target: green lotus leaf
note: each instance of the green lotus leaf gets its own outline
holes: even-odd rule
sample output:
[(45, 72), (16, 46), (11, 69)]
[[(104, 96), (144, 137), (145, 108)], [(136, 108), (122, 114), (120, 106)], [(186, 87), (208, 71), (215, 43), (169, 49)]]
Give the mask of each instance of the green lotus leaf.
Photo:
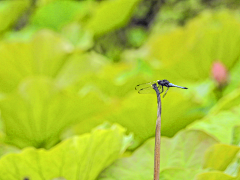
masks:
[(74, 1), (53, 1), (44, 6), (40, 7), (33, 16), (30, 24), (39, 28), (49, 28), (57, 31), (59, 30), (65, 25), (71, 22), (80, 20), (81, 19), (87, 15), (91, 9), (90, 7), (94, 3), (81, 1), (82, 2)]
[(24, 28), (19, 31), (11, 31), (11, 32), (9, 31), (5, 33), (4, 32), (3, 41), (4, 41), (16, 43), (17, 42), (26, 42), (30, 41), (39, 30), (38, 28), (32, 26), (28, 26)]
[[(168, 138), (162, 137), (161, 144), (161, 154), (160, 167), (161, 171), (160, 176), (167, 177), (172, 173), (176, 173), (173, 178), (177, 179), (177, 175), (179, 179), (183, 179), (183, 177), (193, 177), (193, 173), (198, 173), (201, 169), (202, 164), (204, 157), (205, 151), (211, 146), (217, 142), (215, 139), (201, 131), (187, 130), (189, 131), (182, 131), (180, 132), (172, 138)], [(120, 159), (115, 162), (104, 171), (101, 174), (98, 179), (101, 180), (130, 180), (137, 179), (146, 180), (153, 179), (153, 174), (154, 144), (154, 138), (151, 138), (146, 142), (129, 157)], [(189, 174), (184, 175), (187, 171)]]
[(26, 0), (22, 0), (20, 1), (1, 1), (0, 4), (0, 21), (1, 23), (0, 32), (2, 32), (14, 24), (19, 18), (22, 14), (30, 5), (30, 1)]
[(51, 31), (43, 30), (36, 34), (33, 39), (29, 42), (20, 42), (0, 43), (0, 60), (1, 64), (0, 71), (0, 90), (5, 92), (9, 92), (13, 90), (17, 87), (21, 80), (28, 76), (37, 75), (43, 75), (51, 77), (55, 77), (61, 67), (62, 67), (66, 60), (67, 55), (72, 51), (72, 46), (68, 43), (63, 40), (58, 36)]
[(1, 157), (7, 154), (12, 153), (16, 153), (20, 152), (20, 149), (19, 149), (15, 147), (1, 142), (0, 145), (0, 157)]
[(207, 172), (199, 174), (195, 179), (196, 180), (235, 180), (235, 178), (223, 173), (223, 172), (218, 171), (215, 171), (211, 172)]
[[(155, 127), (157, 115), (157, 110), (156, 95), (141, 94), (141, 95), (136, 92), (121, 103), (122, 107), (116, 110), (113, 110), (113, 113), (108, 117), (108, 121), (117, 122), (125, 127), (128, 127), (129, 132), (134, 132), (136, 141), (142, 142), (148, 138), (155, 136)], [(192, 102), (176, 89), (175, 90), (171, 89), (168, 93), (170, 93), (164, 98), (162, 98), (162, 135), (168, 136), (172, 136), (187, 125), (193, 121), (198, 117), (201, 117), (201, 114), (193, 112), (197, 105), (193, 102)]]
[(230, 110), (234, 107), (239, 105), (240, 103), (240, 88), (238, 88), (234, 90), (228, 94), (227, 94), (224, 96), (210, 109), (209, 114), (216, 114), (222, 111)]
[(238, 153), (234, 159), (228, 166), (224, 172), (225, 173), (231, 176), (236, 177), (238, 178), (236, 179), (240, 179), (239, 168), (240, 168), (239, 153)]
[(186, 127), (186, 126), (202, 116), (204, 111), (199, 111), (200, 107), (198, 103), (191, 99), (191, 96), (184, 96), (186, 95), (184, 94), (188, 92), (183, 92), (185, 90), (174, 88), (176, 89), (170, 89), (167, 94), (166, 97), (162, 98), (162, 134), (168, 136), (172, 136), (180, 130)]
[(231, 69), (231, 71), (229, 73), (230, 81), (229, 81), (230, 83), (225, 87), (223, 92), (223, 96), (226, 96), (231, 92), (239, 88), (240, 81), (239, 77), (240, 65), (240, 58), (234, 65)]
[(138, 94), (135, 94), (126, 99), (122, 101), (113, 102), (104, 112), (102, 117), (97, 117), (92, 119), (88, 121), (82, 121), (78, 126), (74, 127), (74, 131), (78, 134), (84, 133), (86, 129), (90, 130), (93, 127), (105, 121), (114, 122), (112, 123), (117, 123), (127, 128), (128, 132), (134, 133), (134, 143), (131, 148), (135, 148), (147, 139), (154, 136), (157, 114), (157, 106), (156, 99), (153, 95), (153, 97), (146, 96), (142, 98), (138, 98)]
[(121, 77), (122, 74), (132, 67), (128, 63), (114, 64), (110, 63), (109, 59), (97, 53), (92, 52), (90, 53), (75, 53), (69, 57), (67, 61), (61, 69), (58, 74), (56, 78), (57, 84), (62, 88), (66, 89), (70, 89), (78, 93), (80, 92), (97, 91), (103, 96), (107, 98), (119, 98), (119, 100), (124, 99), (128, 94), (137, 93), (134, 89), (136, 82), (136, 78), (129, 77), (125, 78)]
[(198, 173), (199, 173), (200, 170), (196, 170), (185, 168), (166, 168), (168, 169), (164, 169), (161, 173), (160, 176), (160, 180), (188, 180), (186, 179), (190, 180), (194, 179), (195, 175)]
[(202, 166), (203, 161), (206, 150), (211, 146), (217, 143), (218, 142), (214, 138), (207, 134), (201, 131), (191, 130), (185, 130), (180, 132), (171, 139), (169, 138), (163, 138), (161, 147), (162, 145), (161, 163), (162, 169), (170, 167), (180, 167), (187, 168), (200, 169)]
[(240, 144), (240, 126), (236, 126), (233, 128), (233, 132), (232, 143), (230, 144), (237, 145), (239, 146)]
[(177, 28), (177, 29), (169, 33), (156, 36), (156, 35), (148, 42), (147, 47), (150, 51), (150, 55), (162, 62), (161, 64), (157, 69), (159, 76), (166, 76), (169, 78), (187, 80), (194, 82), (208, 78), (211, 71), (212, 63), (215, 61), (220, 61), (230, 70), (239, 58), (239, 50), (237, 45), (240, 39), (240, 22), (235, 16), (228, 11), (211, 12), (207, 11), (190, 21), (186, 26)]
[(51, 180), (67, 180), (65, 178), (59, 177), (61, 178), (55, 178)]
[(16, 154), (8, 154), (0, 159), (0, 168), (1, 170), (0, 179), (14, 180), (27, 178), (37, 180), (55, 179), (82, 180), (94, 180), (102, 170), (108, 166), (122, 154), (129, 141), (125, 141), (126, 136), (124, 135), (125, 129), (117, 125), (112, 125), (110, 128), (102, 127), (94, 129), (91, 133), (80, 136), (76, 136), (66, 140), (49, 150), (42, 149), (26, 148), (20, 153)]
[(202, 130), (213, 136), (223, 143), (230, 144), (232, 141), (233, 127), (240, 125), (240, 121), (239, 119), (240, 117), (239, 108), (238, 108), (233, 111), (224, 111), (219, 113), (215, 115), (215, 114), (207, 116), (204, 118), (198, 121), (196, 121), (188, 126), (189, 129), (195, 129)]
[[(36, 0), (36, 5), (40, 7), (43, 6), (44, 6), (55, 1), (63, 1), (61, 0)], [(71, 1), (75, 1), (73, 0), (68, 0)]]
[(58, 142), (59, 140), (60, 133), (67, 127), (86, 118), (93, 116), (102, 111), (104, 104), (99, 98), (97, 94), (91, 94), (81, 97), (75, 94), (64, 91), (58, 88), (50, 79), (43, 77), (31, 77), (33, 78), (26, 79), (20, 86), (16, 92), (9, 95), (0, 102), (0, 107), (6, 135), (6, 141), (11, 144), (13, 144), (21, 148), (28, 146), (41, 147), (49, 148)]
[(79, 23), (71, 23), (62, 28), (61, 34), (65, 37), (77, 48), (81, 50), (87, 50), (94, 45), (93, 35), (89, 32), (85, 30), (81, 27)]
[(216, 144), (214, 145), (208, 149), (205, 155), (205, 160), (203, 166), (203, 168), (207, 168), (222, 171), (224, 171), (232, 161), (234, 159), (240, 148), (237, 146), (228, 145), (224, 144)]
[(98, 8), (93, 16), (89, 20), (86, 26), (87, 28), (97, 36), (101, 35), (108, 32), (116, 29), (123, 26), (127, 23), (139, 1), (140, 0), (116, 0), (114, 1), (103, 1)]
[[(239, 166), (240, 168), (240, 159), (239, 154), (240, 156), (239, 152), (237, 155), (231, 163), (224, 172), (227, 174), (235, 177), (235, 176), (239, 177), (236, 179), (240, 179)], [(237, 147), (239, 147), (240, 137), (240, 126), (236, 126), (233, 128), (233, 132), (232, 143), (233, 145), (237, 145)]]
[[(91, 89), (91, 87), (95, 87), (92, 89), (99, 89), (98, 84), (98, 79), (100, 79), (102, 73), (102, 69), (109, 64), (105, 57), (96, 53), (88, 53), (82, 54), (81, 52), (79, 53), (75, 53), (70, 56), (67, 61), (62, 67), (59, 71), (57, 76), (56, 77), (56, 82), (59, 87), (65, 89), (70, 89), (72, 90), (69, 90), (74, 92), (79, 93), (80, 90), (85, 93), (89, 92), (86, 89)], [(106, 80), (105, 84), (109, 83), (109, 85), (105, 90), (104, 88), (105, 91), (113, 88), (111, 88), (111, 86), (110, 81)], [(112, 74), (110, 73), (107, 75), (109, 76)], [(83, 89), (85, 85), (85, 89), (81, 90)]]

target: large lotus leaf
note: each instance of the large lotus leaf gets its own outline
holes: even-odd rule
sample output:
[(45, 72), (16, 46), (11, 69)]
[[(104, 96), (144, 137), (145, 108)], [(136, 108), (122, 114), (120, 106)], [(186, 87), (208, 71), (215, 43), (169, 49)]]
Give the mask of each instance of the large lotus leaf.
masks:
[(136, 84), (136, 79), (133, 80), (129, 79), (125, 80), (127, 81), (121, 82), (118, 78), (120, 75), (121, 74), (129, 68), (130, 68), (129, 64), (122, 63), (120, 64), (111, 64), (107, 66), (105, 66), (101, 72), (100, 77), (99, 75), (96, 79), (96, 85), (105, 93), (110, 96), (124, 97), (130, 93), (132, 93), (134, 90)]
[[(130, 96), (122, 103), (122, 107), (116, 110), (109, 116), (108, 120), (113, 122), (117, 122), (128, 128), (129, 132), (134, 132), (135, 138), (141, 142), (146, 139), (155, 135), (155, 127), (157, 115), (157, 100), (156, 95), (141, 94), (141, 95), (136, 92)], [(181, 129), (183, 128), (197, 118), (199, 115), (198, 113), (194, 113), (194, 109), (197, 105), (191, 101), (180, 92), (177, 92), (177, 90), (169, 90), (168, 95), (164, 98), (162, 98), (162, 135), (168, 136), (172, 136)]]
[(97, 77), (94, 81), (101, 90), (105, 93), (110, 96), (116, 96), (121, 98), (126, 96), (134, 92), (136, 93), (135, 88), (136, 85), (147, 81), (143, 78), (142, 74), (145, 74), (140, 70), (144, 70), (147, 71), (148, 67), (144, 66), (146, 65), (141, 62), (135, 63), (130, 63), (126, 61), (125, 62), (119, 63), (118, 64), (114, 63), (110, 63), (102, 69), (101, 73)]
[(237, 177), (238, 180), (240, 180), (239, 167), (240, 169), (239, 156), (239, 152), (233, 161), (231, 163), (224, 172), (225, 173), (231, 176), (236, 177)]
[(240, 126), (236, 126), (233, 128), (233, 132), (232, 143), (234, 145), (238, 145), (239, 147), (240, 143)]
[(181, 129), (182, 129), (197, 119), (203, 116), (204, 111), (202, 109), (199, 111), (200, 107), (198, 103), (193, 100), (191, 96), (185, 96), (185, 95), (182, 89), (178, 89), (174, 88), (176, 89), (170, 89), (167, 94), (166, 97), (162, 98), (162, 134), (168, 136), (172, 136), (176, 133)]
[[(228, 174), (229, 175), (234, 176), (238, 176), (238, 179), (240, 179), (239, 166), (240, 168), (240, 156), (239, 156), (240, 154), (238, 153), (234, 160), (231, 163), (224, 172)], [(239, 147), (240, 133), (240, 126), (235, 126), (233, 129), (233, 134), (232, 143), (233, 145), (237, 145), (237, 147)], [(232, 151), (233, 153), (233, 148)]]
[(139, 94), (135, 93), (137, 94), (132, 94), (123, 100), (124, 101), (117, 102), (113, 104), (115, 108), (111, 108), (110, 112), (109, 110), (109, 115), (105, 117), (105, 119), (111, 122), (116, 122), (127, 128), (128, 131), (134, 133), (134, 137), (135, 142), (132, 147), (132, 148), (136, 148), (138, 146), (147, 139), (154, 136), (155, 132), (156, 121), (157, 115), (157, 101), (155, 96), (145, 96), (139, 97)]
[(166, 168), (168, 169), (164, 169), (161, 173), (160, 176), (160, 180), (190, 180), (194, 179), (195, 175), (198, 173), (199, 173), (200, 170), (196, 170), (185, 168)]
[(201, 131), (191, 130), (185, 130), (180, 132), (176, 135), (172, 139), (168, 138), (163, 139), (162, 143), (161, 166), (162, 169), (170, 167), (180, 167), (187, 168), (200, 169), (204, 160), (204, 155), (207, 149), (214, 144), (218, 143), (217, 142), (214, 138), (207, 134)]
[[(69, 89), (77, 93), (85, 86), (94, 86), (97, 90), (99, 87), (95, 85), (99, 83), (95, 81), (97, 81), (99, 76), (100, 78), (101, 76), (103, 67), (108, 65), (109, 63), (106, 58), (96, 53), (88, 53), (84, 54), (80, 53), (74, 53), (73, 55), (69, 57), (66, 63), (64, 64), (56, 77), (56, 82), (57, 84), (60, 88)], [(109, 90), (111, 86), (109, 81), (105, 80), (110, 84), (106, 90)], [(111, 76), (110, 72), (109, 75)]]
[[(134, 98), (136, 98), (140, 97), (134, 89), (136, 82), (132, 79), (126, 82), (120, 82), (117, 80), (118, 74), (119, 74), (128, 68), (128, 65), (123, 63), (120, 65), (114, 65), (110, 63), (107, 59), (96, 53), (88, 53), (86, 54), (75, 54), (69, 58), (67, 63), (60, 70), (56, 79), (57, 85), (61, 88), (81, 94), (87, 94), (90, 92), (94, 92), (98, 93), (100, 97), (103, 97), (106, 102), (109, 106), (106, 110), (101, 113), (101, 116), (94, 117), (91, 119), (86, 119), (78, 124), (78, 126), (74, 126), (74, 132), (78, 134), (89, 132), (92, 128), (101, 123), (107, 120), (114, 122), (122, 122), (121, 118), (117, 117), (115, 120), (113, 116), (117, 110), (118, 113), (122, 107), (126, 105), (129, 109), (127, 113), (131, 114), (132, 108), (131, 109), (132, 103), (129, 107), (127, 102), (134, 103), (135, 99), (133, 101), (129, 100), (125, 101), (122, 104), (123, 97), (128, 97), (127, 94), (135, 94)], [(141, 137), (141, 142), (150, 137), (154, 135), (155, 124), (156, 116), (156, 109), (151, 108), (145, 109), (148, 105), (146, 102), (145, 106), (140, 107), (147, 112), (145, 120), (138, 114), (144, 121), (143, 122), (139, 122), (136, 124), (140, 124), (142, 130), (139, 133), (139, 129), (135, 127), (133, 123), (130, 122), (134, 121), (128, 117), (122, 125), (128, 125), (129, 131), (130, 132), (134, 131), (136, 133)], [(150, 121), (153, 123), (148, 123), (146, 119), (151, 119), (147, 114), (151, 114), (152, 110), (154, 111), (152, 120)], [(151, 103), (156, 106), (156, 100), (153, 95)], [(151, 96), (144, 96), (147, 98), (151, 98)], [(124, 112), (120, 113), (125, 116)], [(140, 101), (137, 105), (140, 106)], [(138, 121), (135, 117), (135, 121)], [(146, 130), (150, 128), (152, 130)], [(133, 113), (135, 110), (133, 108)]]
[(1, 157), (7, 154), (12, 153), (20, 152), (20, 149), (19, 149), (15, 147), (1, 142), (0, 145), (0, 157)]
[[(44, 6), (52, 2), (57, 1), (63, 1), (61, 0), (36, 0), (36, 5), (39, 6)], [(69, 1), (70, 1), (71, 0), (69, 0)]]
[(91, 18), (89, 20), (86, 26), (86, 27), (96, 35), (98, 36), (108, 32), (112, 30), (114, 30), (125, 25), (131, 17), (132, 13), (137, 5), (139, 1), (140, 0), (116, 0), (112, 1), (103, 1), (98, 8)]
[(214, 107), (210, 109), (209, 114), (216, 114), (222, 111), (231, 110), (231, 108), (232, 108), (239, 105), (240, 103), (240, 88), (238, 88), (234, 90), (228, 94), (227, 94), (224, 96), (216, 103)]
[(143, 78), (139, 76), (138, 82), (136, 82), (136, 77), (127, 77), (125, 78), (121, 76), (130, 69), (131, 65), (127, 63), (114, 64), (110, 62), (107, 58), (97, 53), (92, 52), (90, 53), (86, 53), (84, 54), (80, 53), (76, 53), (69, 57), (67, 61), (59, 72), (57, 78), (56, 77), (57, 82), (60, 87), (65, 88), (71, 89), (76, 92), (83, 91), (92, 90), (101, 92), (104, 96), (109, 97), (116, 97), (122, 99), (129, 94), (136, 93), (134, 89), (137, 83), (143, 82)]
[(83, 29), (81, 25), (78, 23), (71, 23), (62, 28), (61, 34), (65, 37), (78, 49), (83, 50), (81, 51), (87, 50), (94, 45), (93, 35), (89, 32)]
[(19, 1), (0, 1), (0, 23), (1, 21), (0, 32), (1, 32), (5, 30), (11, 26), (22, 14), (30, 5), (30, 1), (26, 0), (23, 0)]
[(105, 107), (103, 101), (95, 94), (91, 94), (88, 96), (81, 97), (76, 94), (69, 93), (59, 89), (52, 81), (46, 78), (37, 77), (35, 78), (26, 79), (20, 86), (16, 92), (9, 95), (0, 102), (1, 113), (4, 124), (7, 142), (8, 142), (22, 148), (27, 146), (44, 147), (48, 148), (58, 142), (60, 133), (67, 127), (72, 124), (80, 121), (95, 115)]
[(38, 9), (32, 18), (31, 23), (31, 25), (33, 25), (40, 28), (50, 28), (54, 30), (59, 30), (65, 25), (71, 22), (80, 20), (81, 19), (88, 14), (91, 9), (92, 2), (78, 1), (55, 1), (53, 2), (48, 4)]
[(233, 67), (229, 73), (229, 77), (231, 77), (227, 80), (229, 80), (229, 84), (224, 88), (223, 95), (224, 96), (228, 95), (229, 93), (239, 88), (240, 81), (239, 77), (240, 65), (240, 60), (239, 58), (238, 62), (235, 63)]
[(7, 92), (11, 91), (17, 87), (20, 81), (24, 78), (28, 76), (35, 75), (44, 75), (52, 77), (56, 76), (60, 68), (62, 67), (66, 60), (67, 55), (72, 51), (72, 46), (68, 43), (52, 32), (44, 30), (36, 34), (33, 39), (29, 42), (20, 42), (0, 43), (0, 64), (1, 62), (0, 71), (0, 90)]
[(238, 152), (240, 148), (237, 146), (228, 145), (224, 144), (216, 144), (214, 145), (208, 149), (205, 155), (205, 160), (203, 166), (203, 168), (207, 168), (222, 171), (224, 171), (233, 160)]
[(232, 140), (233, 128), (235, 126), (240, 125), (240, 115), (239, 110), (235, 109), (234, 111), (224, 111), (217, 114), (211, 115), (208, 116), (200, 120), (193, 123), (188, 126), (189, 129), (195, 129), (202, 130), (212, 135), (223, 143), (229, 144)]
[(103, 127), (93, 130), (91, 134), (87, 134), (80, 136), (76, 136), (66, 140), (49, 150), (29, 148), (24, 149), (21, 153), (15, 154), (9, 154), (0, 159), (0, 179), (16, 180), (17, 179), (25, 179), (43, 180), (57, 178), (62, 178), (70, 180), (94, 180), (102, 170), (108, 166), (121, 155), (128, 144), (129, 146), (129, 141), (125, 141), (126, 136), (124, 136), (125, 129), (117, 125), (113, 125), (108, 128)]
[(14, 43), (16, 42), (23, 41), (21, 42), (26, 42), (32, 39), (39, 29), (35, 27), (31, 26), (26, 26), (25, 28), (20, 30), (21, 31), (7, 31), (5, 34), (4, 32), (3, 41), (14, 42)]
[(181, 79), (193, 81), (202, 80), (209, 77), (211, 71), (212, 63), (217, 60), (221, 62), (229, 69), (239, 60), (239, 51), (238, 46), (240, 39), (240, 23), (229, 11), (213, 12), (208, 12), (203, 13), (191, 21), (184, 27), (179, 28), (169, 33), (156, 36), (150, 40), (147, 46), (150, 50), (150, 54), (156, 58), (161, 62), (161, 66), (157, 69), (160, 75), (170, 77), (174, 79)]
[(196, 180), (235, 180), (235, 178), (223, 173), (223, 172), (218, 171), (214, 171), (212, 172), (208, 172), (202, 173), (198, 175), (197, 176), (195, 179)]
[[(198, 173), (201, 169), (205, 151), (211, 146), (217, 142), (215, 139), (208, 135), (203, 132), (199, 131), (189, 130), (191, 131), (180, 131), (173, 139), (162, 137), (161, 142), (161, 154), (160, 167), (161, 171), (160, 176), (167, 177), (171, 173), (176, 173), (174, 177), (177, 180), (177, 174), (179, 179), (183, 179), (183, 177), (193, 177), (193, 174), (189, 170), (193, 172)], [(148, 140), (145, 144), (135, 151), (131, 157), (123, 158), (118, 160), (106, 169), (99, 177), (99, 179), (104, 180), (134, 180), (132, 179), (146, 180), (153, 179), (153, 175), (154, 143), (154, 137), (153, 139)], [(190, 174), (183, 176), (183, 171), (184, 173), (188, 172)], [(180, 172), (182, 168), (182, 172)]]

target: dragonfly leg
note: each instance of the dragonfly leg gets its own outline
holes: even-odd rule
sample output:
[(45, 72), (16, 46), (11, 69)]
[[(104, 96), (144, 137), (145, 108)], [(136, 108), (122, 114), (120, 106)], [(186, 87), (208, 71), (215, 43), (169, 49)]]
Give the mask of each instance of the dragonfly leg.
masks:
[(167, 89), (163, 96), (164, 98), (166, 94), (169, 89), (169, 87), (167, 87)]
[(160, 94), (164, 92), (164, 89), (162, 85), (162, 92)]

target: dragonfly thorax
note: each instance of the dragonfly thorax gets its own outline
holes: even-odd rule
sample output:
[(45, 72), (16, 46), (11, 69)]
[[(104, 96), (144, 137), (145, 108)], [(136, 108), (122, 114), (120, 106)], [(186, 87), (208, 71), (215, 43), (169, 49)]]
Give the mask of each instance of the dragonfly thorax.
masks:
[(168, 86), (168, 85), (170, 82), (168, 80), (164, 79), (165, 80), (160, 80), (156, 81), (158, 82), (158, 85), (163, 86), (169, 87)]

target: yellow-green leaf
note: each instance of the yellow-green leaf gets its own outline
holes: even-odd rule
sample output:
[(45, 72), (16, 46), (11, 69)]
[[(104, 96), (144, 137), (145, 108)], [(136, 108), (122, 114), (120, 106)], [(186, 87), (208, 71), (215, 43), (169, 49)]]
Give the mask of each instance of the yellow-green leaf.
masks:
[(212, 135), (217, 138), (217, 139), (223, 143), (231, 143), (232, 139), (233, 130), (233, 126), (240, 125), (239, 117), (240, 118), (239, 108), (238, 108), (234, 110), (236, 111), (223, 111), (215, 115), (216, 114), (212, 114), (200, 120), (193, 123), (188, 126), (189, 129), (195, 129), (202, 130)]
[(196, 180), (234, 180), (235, 178), (223, 173), (224, 172), (217, 171), (213, 171), (215, 172), (208, 172), (199, 174), (195, 179)]
[[(100, 112), (104, 106), (104, 105), (97, 95), (91, 94), (81, 97), (74, 93), (70, 93), (60, 89), (56, 85), (51, 79), (44, 77), (33, 77), (25, 80), (20, 86), (17, 91), (7, 96), (0, 101), (0, 105), (2, 118), (6, 135), (6, 141), (9, 143), (22, 148), (28, 146), (41, 147), (50, 148), (58, 142), (60, 134), (65, 128), (74, 123), (84, 120)], [(92, 101), (95, 103), (93, 107)]]
[(56, 146), (49, 150), (41, 149), (35, 149), (31, 147), (24, 149), (21, 153), (15, 154), (9, 154), (3, 157), (0, 161), (0, 167), (1, 171), (0, 175), (0, 179), (13, 180), (28, 178), (31, 180), (50, 180), (56, 178), (56, 179), (79, 180), (95, 180), (99, 173), (108, 166), (121, 155), (123, 151), (122, 147), (130, 143), (123, 140), (127, 137), (124, 135), (125, 129), (117, 125), (113, 125), (107, 129), (103, 127), (94, 129), (91, 134), (87, 134), (80, 136), (76, 136), (64, 141)]
[(205, 159), (204, 161), (203, 168), (208, 168), (221, 171), (224, 171), (227, 167), (232, 161), (234, 159), (240, 148), (237, 146), (228, 145), (224, 144), (216, 144), (214, 145), (208, 149), (205, 155)]
[(115, 0), (113, 1), (103, 1), (98, 8), (92, 18), (91, 17), (89, 21), (86, 26), (89, 30), (90, 30), (97, 36), (101, 35), (105, 33), (118, 28), (126, 24), (130, 18), (132, 14), (132, 13), (139, 1), (140, 0)]
[(72, 52), (73, 48), (70, 44), (61, 38), (56, 34), (52, 32), (47, 30), (43, 30), (36, 34), (31, 41), (27, 42), (2, 42), (0, 45), (0, 64), (1, 62), (0, 71), (0, 90), (6, 92), (10, 92), (15, 89), (24, 78), (30, 76), (38, 75), (42, 75), (51, 77), (55, 77), (60, 69), (66, 61), (67, 55)]
[(11, 26), (19, 19), (22, 14), (30, 5), (30, 1), (26, 0), (17, 1), (19, 0), (11, 1), (12, 0), (8, 1), (0, 1), (0, 23), (1, 21), (0, 32), (1, 32), (5, 30)]
[[(183, 131), (179, 132), (176, 136), (172, 138), (168, 138), (162, 137), (161, 144), (161, 158), (160, 165), (161, 171), (160, 176), (170, 180), (169, 175), (173, 173), (174, 180), (181, 180), (192, 179), (196, 174), (202, 170), (201, 168), (204, 157), (205, 151), (211, 146), (217, 142), (215, 139), (201, 131), (196, 131)], [(123, 158), (117, 161), (109, 167), (99, 176), (98, 180), (134, 180), (136, 179), (141, 180), (148, 180), (153, 179), (154, 149), (154, 138), (148, 140), (145, 144), (135, 151), (131, 157)]]

